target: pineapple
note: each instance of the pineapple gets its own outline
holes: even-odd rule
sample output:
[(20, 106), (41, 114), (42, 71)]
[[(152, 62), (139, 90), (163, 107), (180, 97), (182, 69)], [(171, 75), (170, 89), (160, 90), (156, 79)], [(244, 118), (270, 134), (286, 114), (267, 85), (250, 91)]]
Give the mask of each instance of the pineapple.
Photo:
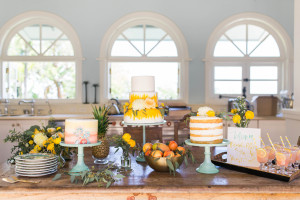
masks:
[(93, 112), (94, 118), (98, 120), (98, 133), (99, 139), (102, 138), (104, 138), (108, 129), (109, 123), (108, 112), (110, 108), (104, 105), (101, 107), (100, 105), (97, 109), (97, 106), (93, 107)]

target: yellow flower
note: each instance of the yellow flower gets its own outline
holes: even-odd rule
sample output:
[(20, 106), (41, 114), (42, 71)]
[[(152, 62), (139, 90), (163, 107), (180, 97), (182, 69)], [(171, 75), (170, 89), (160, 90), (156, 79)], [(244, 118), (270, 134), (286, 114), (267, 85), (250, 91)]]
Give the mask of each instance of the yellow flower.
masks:
[(29, 153), (31, 154), (32, 153), (39, 153), (34, 149), (32, 149)]
[(27, 142), (31, 145), (33, 144), (33, 140), (29, 140), (31, 141)]
[(47, 150), (49, 151), (53, 151), (54, 149), (54, 143), (52, 143), (48, 145)]
[(45, 140), (42, 145), (45, 147), (46, 147), (46, 145), (47, 141)]
[(40, 131), (36, 129), (34, 130), (34, 134), (40, 133)]
[(237, 113), (237, 109), (231, 109), (231, 113), (236, 114)]
[(38, 152), (39, 151), (41, 150), (41, 147), (38, 145), (37, 144), (34, 148), (34, 150)]
[(130, 139), (128, 142), (128, 143), (130, 146), (131, 147), (135, 147), (136, 145), (136, 144), (135, 140)]
[(19, 154), (19, 155), (23, 155), (23, 154), (22, 150)]
[(57, 127), (56, 131), (57, 129), (57, 131), (61, 129), (61, 127)]
[(43, 146), (45, 140), (46, 142), (48, 138), (44, 133), (37, 133), (34, 138), (34, 142), (38, 145), (41, 146)]
[(254, 113), (252, 111), (248, 110), (249, 111), (246, 111), (245, 115), (246, 119), (253, 119), (254, 117)]
[(128, 107), (129, 105), (129, 103), (127, 101), (125, 104), (125, 107)]
[(54, 133), (56, 129), (54, 128), (48, 128), (47, 131), (49, 133)]
[(35, 135), (30, 136), (33, 138), (34, 138)]
[(64, 138), (64, 133), (60, 132), (57, 133), (59, 137)]
[(128, 143), (131, 138), (131, 135), (129, 133), (125, 133), (124, 135), (123, 133), (122, 139), (126, 142)]
[(234, 115), (232, 119), (235, 124), (240, 124), (241, 119), (240, 115), (236, 115), (238, 114)]
[(56, 144), (60, 144), (61, 140), (61, 138), (59, 137), (55, 139), (54, 140), (55, 145)]
[(164, 107), (165, 106), (164, 103), (161, 103), (161, 106)]
[(208, 117), (214, 117), (215, 116), (215, 112), (212, 110), (210, 110), (206, 113)]

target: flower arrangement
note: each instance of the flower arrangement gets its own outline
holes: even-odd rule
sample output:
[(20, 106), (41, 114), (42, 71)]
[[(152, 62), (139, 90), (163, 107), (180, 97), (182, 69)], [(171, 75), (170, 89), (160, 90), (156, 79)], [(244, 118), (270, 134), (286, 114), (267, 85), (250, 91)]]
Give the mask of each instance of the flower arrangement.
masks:
[(124, 105), (124, 111), (125, 115), (128, 111), (132, 111), (134, 116), (137, 116), (139, 111), (142, 111), (143, 114), (147, 115), (146, 109), (158, 109), (161, 113), (162, 116), (164, 116), (166, 107), (165, 107), (164, 103), (161, 103), (160, 106), (156, 104), (155, 100), (151, 98), (148, 97), (144, 99), (137, 99), (135, 100), (131, 103), (126, 102)]
[[(14, 129), (9, 131), (10, 134), (5, 137), (4, 142), (8, 142), (17, 143), (11, 150), (12, 154), (12, 157), (8, 159), (9, 162), (14, 163), (14, 156), (21, 155), (29, 153), (46, 153), (46, 152), (54, 154), (61, 153), (64, 149), (64, 151), (69, 151), (69, 149), (66, 149), (58, 144), (64, 139), (64, 134), (60, 131), (62, 131), (61, 127), (56, 127), (50, 124), (45, 127), (41, 127), (36, 125), (32, 126), (28, 129), (22, 132), (18, 132)], [(64, 152), (62, 153), (68, 153)]]
[(116, 149), (115, 154), (119, 149), (120, 147), (123, 151), (123, 156), (128, 157), (129, 157), (130, 149), (132, 149), (132, 154), (134, 155), (136, 148), (136, 141), (132, 139), (131, 140), (131, 135), (128, 133), (126, 133), (121, 136), (120, 135), (114, 136), (113, 135), (113, 139), (115, 143), (117, 150)]
[(250, 120), (254, 118), (254, 114), (251, 110), (247, 110), (246, 103), (246, 101), (244, 97), (239, 97), (235, 100), (236, 102), (237, 108), (232, 109), (229, 115), (230, 116), (232, 117), (232, 120), (234, 124), (238, 127), (247, 128), (250, 121)]

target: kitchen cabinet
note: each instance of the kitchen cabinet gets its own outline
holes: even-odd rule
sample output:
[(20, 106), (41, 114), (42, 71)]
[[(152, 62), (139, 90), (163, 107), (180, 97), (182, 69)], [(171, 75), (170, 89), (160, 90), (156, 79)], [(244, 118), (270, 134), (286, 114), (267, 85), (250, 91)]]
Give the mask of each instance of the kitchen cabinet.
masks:
[(29, 128), (33, 125), (35, 125), (44, 126), (48, 124), (48, 120), (0, 120), (0, 128), (1, 126), (0, 135), (0, 153), (1, 151), (0, 157), (0, 161), (1, 163), (6, 161), (11, 155), (11, 148), (15, 145), (9, 142), (7, 143), (4, 143), (4, 139), (9, 133), (9, 131), (14, 129), (17, 131), (23, 131)]

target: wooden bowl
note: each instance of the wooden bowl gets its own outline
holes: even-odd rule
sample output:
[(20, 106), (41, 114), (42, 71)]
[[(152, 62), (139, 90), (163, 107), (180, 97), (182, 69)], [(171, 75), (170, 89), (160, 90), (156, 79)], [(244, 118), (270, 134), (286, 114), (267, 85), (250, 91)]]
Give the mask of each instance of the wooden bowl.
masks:
[(169, 168), (166, 160), (170, 158), (173, 164), (173, 166), (175, 162), (178, 162), (179, 166), (180, 167), (184, 159), (183, 156), (177, 157), (168, 158), (164, 157), (162, 157), (157, 160), (155, 159), (158, 159), (151, 156), (145, 156), (145, 159), (149, 166), (156, 171), (161, 172), (169, 172)]

